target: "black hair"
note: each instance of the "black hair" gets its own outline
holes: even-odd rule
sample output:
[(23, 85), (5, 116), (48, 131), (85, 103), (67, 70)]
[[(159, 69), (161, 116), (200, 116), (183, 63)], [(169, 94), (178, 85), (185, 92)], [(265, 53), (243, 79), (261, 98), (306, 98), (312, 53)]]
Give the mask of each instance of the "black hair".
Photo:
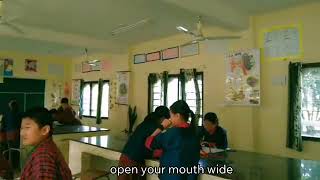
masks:
[(9, 107), (11, 112), (18, 112), (19, 110), (19, 105), (17, 101), (13, 99), (13, 101), (12, 99), (9, 103)]
[(68, 98), (65, 97), (61, 99), (61, 103), (63, 103), (68, 104), (69, 102)]
[(219, 122), (218, 118), (216, 114), (212, 112), (207, 112), (209, 113), (206, 113), (204, 117), (204, 121), (208, 121), (212, 123), (213, 124), (214, 124), (218, 125), (219, 123)]
[(188, 122), (188, 121), (191, 116), (191, 128), (195, 130), (196, 130), (197, 127), (195, 115), (191, 109), (189, 107), (187, 103), (183, 100), (178, 100), (170, 106), (170, 111), (175, 114), (178, 113), (183, 117), (184, 121)]
[(169, 119), (170, 117), (170, 110), (165, 106), (158, 106), (155, 110), (154, 112), (162, 119)]
[(47, 125), (51, 128), (50, 129), (49, 135), (52, 135), (53, 131), (53, 121), (52, 117), (50, 113), (47, 108), (41, 107), (37, 107), (30, 109), (23, 114), (22, 118), (29, 118), (33, 120), (39, 127), (40, 128), (41, 128)]
[(54, 114), (58, 112), (57, 109), (54, 108), (49, 111), (50, 114)]

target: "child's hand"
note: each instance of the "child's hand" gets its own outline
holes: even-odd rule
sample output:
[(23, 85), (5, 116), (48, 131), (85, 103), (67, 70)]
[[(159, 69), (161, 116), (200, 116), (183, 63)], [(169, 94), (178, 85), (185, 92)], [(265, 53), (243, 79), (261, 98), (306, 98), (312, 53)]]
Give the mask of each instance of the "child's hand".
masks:
[(200, 150), (200, 156), (203, 158), (205, 158), (209, 156), (209, 154), (202, 150)]
[(161, 124), (162, 124), (162, 125), (165, 129), (171, 126), (172, 123), (171, 120), (168, 119), (164, 119)]
[(215, 143), (212, 143), (204, 141), (202, 143), (201, 141), (201, 146), (211, 147), (212, 148), (216, 147)]

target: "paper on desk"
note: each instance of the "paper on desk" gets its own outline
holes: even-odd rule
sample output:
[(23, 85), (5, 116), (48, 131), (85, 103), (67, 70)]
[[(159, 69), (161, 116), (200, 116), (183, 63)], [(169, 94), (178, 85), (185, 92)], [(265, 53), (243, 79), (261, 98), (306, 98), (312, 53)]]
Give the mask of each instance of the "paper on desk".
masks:
[(223, 152), (224, 150), (223, 149), (213, 148), (206, 147), (202, 147), (202, 150), (207, 153), (214, 153)]

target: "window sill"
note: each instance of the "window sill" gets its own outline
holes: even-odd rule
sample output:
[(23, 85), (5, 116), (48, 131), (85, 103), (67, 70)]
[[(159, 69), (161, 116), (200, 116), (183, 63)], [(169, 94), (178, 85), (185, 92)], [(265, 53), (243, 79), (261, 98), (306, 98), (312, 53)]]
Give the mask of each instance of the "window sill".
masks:
[(302, 136), (302, 140), (305, 141), (319, 142), (320, 142), (320, 138), (312, 137), (310, 137)]

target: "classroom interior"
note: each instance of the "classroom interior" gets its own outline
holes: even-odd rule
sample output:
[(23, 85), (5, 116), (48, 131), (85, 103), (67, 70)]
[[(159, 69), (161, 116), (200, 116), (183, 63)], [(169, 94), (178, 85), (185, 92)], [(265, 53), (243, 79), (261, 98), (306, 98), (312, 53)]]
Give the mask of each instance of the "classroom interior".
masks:
[[(320, 52), (316, 44), (320, 39), (320, 25), (317, 20), (320, 16), (320, 2), (316, 0), (288, 0), (274, 1), (250, 0), (172, 1), (168, 0), (158, 1), (141, 0), (137, 1), (97, 1), (71, 0), (67, 2), (61, 0), (53, 1), (35, 0), (31, 1), (13, 0), (1, 0), (0, 36), (0, 57), (4, 71), (9, 71), (13, 74), (0, 76), (0, 103), (1, 113), (6, 107), (9, 99), (14, 96), (25, 110), (35, 105), (40, 105), (50, 109), (59, 107), (61, 98), (68, 97), (85, 130), (89, 128), (89, 134), (79, 135), (75, 129), (74, 134), (56, 135), (71, 169), (81, 173), (81, 157), (86, 157), (91, 150), (83, 150), (85, 145), (65, 140), (69, 138), (83, 138), (94, 141), (92, 136), (107, 135), (110, 143), (113, 136), (122, 139), (129, 127), (128, 107), (136, 107), (137, 119), (132, 129), (143, 121), (144, 117), (158, 105), (170, 105), (181, 96), (178, 77), (182, 69), (195, 69), (199, 75), (198, 82), (200, 87), (201, 103), (192, 102), (194, 107), (200, 105), (200, 125), (202, 125), (202, 116), (208, 112), (215, 112), (219, 118), (219, 124), (226, 129), (230, 148), (241, 151), (258, 153), (278, 157), (319, 162), (320, 136), (302, 138), (303, 151), (299, 151), (287, 147), (288, 132), (289, 84), (289, 62), (299, 62), (320, 67), (319, 62)], [(234, 104), (226, 102), (226, 91), (228, 74), (227, 61), (230, 55), (243, 52), (251, 52), (258, 51), (259, 73), (259, 86), (258, 104), (243, 103)], [(266, 56), (266, 34), (291, 28), (298, 30), (298, 54), (271, 58)], [(163, 84), (159, 80), (150, 87), (150, 74), (154, 73), (161, 76), (164, 72), (168, 73), (169, 81), (167, 85), (166, 100), (163, 99)], [(103, 81), (101, 100), (101, 118), (97, 118), (98, 88), (99, 80)], [(124, 73), (127, 83), (123, 90), (125, 95), (121, 100), (119, 78)], [(269, 164), (285, 168), (288, 172), (283, 173), (286, 179), (291, 179), (289, 167), (284, 164), (280, 165), (275, 162)], [(193, 31), (197, 32), (200, 15), (203, 39), (192, 35)], [(113, 160), (117, 160), (120, 155), (109, 152), (100, 152)], [(164, 59), (164, 51), (169, 50), (166, 56), (175, 56), (171, 48), (178, 50), (177, 57)], [(156, 85), (160, 86), (160, 100), (155, 99)], [(317, 117), (311, 125), (316, 129), (320, 127)], [(70, 149), (78, 144), (83, 154), (76, 153), (77, 149)], [(13, 62), (10, 69), (4, 66), (5, 61)], [(185, 46), (189, 46), (185, 53), (190, 55), (183, 56), (181, 52)], [(320, 178), (319, 174), (313, 174), (310, 179)], [(235, 39), (221, 38), (226, 36), (239, 37)], [(313, 105), (314, 111), (318, 111), (319, 105)], [(263, 173), (258, 177), (265, 178), (269, 176)], [(318, 79), (320, 74), (315, 74), (313, 78)], [(178, 31), (179, 26), (187, 29)], [(32, 62), (36, 64), (27, 67)], [(103, 141), (100, 137), (99, 144)], [(319, 168), (320, 164), (313, 167)]]

